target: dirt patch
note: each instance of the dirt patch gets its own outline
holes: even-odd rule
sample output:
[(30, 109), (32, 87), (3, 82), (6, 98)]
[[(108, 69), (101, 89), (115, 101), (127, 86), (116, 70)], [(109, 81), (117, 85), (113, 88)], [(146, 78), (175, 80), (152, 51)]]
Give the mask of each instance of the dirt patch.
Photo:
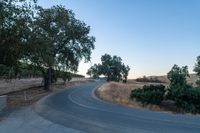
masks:
[(95, 80), (83, 80), (81, 81), (72, 81), (65, 84), (61, 83), (56, 84), (52, 85), (50, 90), (48, 91), (44, 90), (44, 87), (42, 86), (36, 86), (25, 89), (18, 91), (12, 92), (7, 94), (8, 96), (7, 102), (9, 107), (27, 106), (32, 104), (34, 103), (43, 97), (53, 92), (56, 92), (60, 90), (69, 88), (70, 87), (79, 85), (85, 83), (91, 82), (95, 82)]
[[(169, 101), (164, 101), (159, 105), (145, 105), (145, 106), (135, 100), (130, 99), (130, 95), (132, 90), (139, 88), (141, 88), (145, 85), (152, 84), (150, 83), (137, 83), (137, 82), (126, 84), (119, 83), (113, 82), (111, 82), (104, 85), (98, 89), (97, 89), (95, 93), (99, 98), (108, 102), (109, 102), (126, 106), (130, 107), (139, 108), (143, 108), (148, 109), (154, 111), (162, 111), (176, 113), (184, 113), (176, 107), (174, 103), (175, 102)], [(165, 85), (167, 85), (166, 83)]]

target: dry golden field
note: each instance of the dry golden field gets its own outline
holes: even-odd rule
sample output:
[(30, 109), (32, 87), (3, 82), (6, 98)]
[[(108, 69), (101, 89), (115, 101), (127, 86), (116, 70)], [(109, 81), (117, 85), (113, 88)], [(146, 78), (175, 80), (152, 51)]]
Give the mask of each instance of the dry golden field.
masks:
[[(144, 83), (131, 83), (125, 84), (113, 82), (111, 82), (104, 85), (98, 89), (96, 90), (96, 94), (99, 98), (108, 102), (109, 102), (126, 106), (130, 107), (139, 108), (143, 108), (143, 105), (129, 98), (132, 90), (137, 88), (141, 88), (146, 84)], [(159, 106), (155, 105), (147, 105), (149, 106), (145, 106), (145, 108), (156, 111), (158, 111), (162, 110)]]
[[(181, 111), (177, 108), (176, 107), (172, 101), (164, 101), (159, 105), (145, 105), (145, 106), (140, 103), (135, 101), (135, 100), (130, 99), (130, 95), (132, 90), (134, 89), (141, 88), (145, 85), (154, 84), (158, 84), (156, 83), (147, 83), (137, 82), (134, 80), (129, 80), (127, 84), (112, 82), (106, 84), (96, 90), (96, 94), (99, 98), (108, 102), (109, 102), (126, 106), (130, 107), (139, 108), (143, 108), (155, 111), (167, 111), (175, 113), (178, 112), (180, 113)], [(195, 74), (191, 74), (190, 76), (191, 77), (187, 79), (188, 83), (193, 84), (195, 87), (195, 83), (198, 78)], [(166, 82), (162, 84), (166, 86), (170, 85), (169, 84), (169, 80), (167, 78), (167, 76), (157, 76), (157, 79), (162, 81), (164, 82)]]

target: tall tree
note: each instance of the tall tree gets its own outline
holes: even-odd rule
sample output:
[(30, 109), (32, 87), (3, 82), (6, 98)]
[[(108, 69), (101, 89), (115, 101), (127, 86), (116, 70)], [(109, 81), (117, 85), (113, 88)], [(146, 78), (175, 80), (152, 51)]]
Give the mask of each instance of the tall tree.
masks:
[(33, 35), (31, 39), (32, 44), (30, 46), (30, 51), (29, 59), (31, 63), (39, 67), (43, 72), (44, 77), (47, 89), (49, 84), (51, 84), (53, 70), (57, 68), (61, 68), (61, 70), (67, 71), (77, 71), (78, 65), (81, 60), (85, 58), (85, 62), (90, 61), (91, 52), (94, 48), (95, 37), (89, 35), (90, 31), (90, 27), (83, 22), (75, 18), (74, 13), (70, 10), (65, 9), (63, 6), (54, 6), (49, 9), (43, 9), (41, 8), (35, 21), (34, 22), (33, 31)]
[(183, 66), (182, 68), (177, 65), (174, 65), (171, 70), (167, 75), (168, 79), (170, 80), (170, 84), (168, 88), (168, 91), (167, 98), (174, 100), (180, 95), (183, 91), (183, 90), (192, 88), (192, 86), (187, 83), (187, 77), (189, 77), (188, 67), (187, 66)]
[(187, 77), (189, 77), (188, 67), (187, 66), (183, 66), (181, 69), (178, 65), (174, 65), (171, 70), (167, 75), (167, 76), (170, 81), (170, 86), (181, 86), (181, 87), (186, 85), (187, 83)]
[(81, 60), (85, 58), (85, 62), (90, 61), (91, 52), (94, 48), (95, 37), (89, 35), (90, 31), (90, 27), (83, 22), (75, 18), (75, 14), (71, 11), (62, 6), (55, 6), (51, 8), (45, 9), (37, 5), (37, 0), (5, 0), (0, 2), (0, 67), (3, 66), (2, 65), (15, 71), (17, 71), (19, 64), (23, 62), (32, 66), (37, 69), (42, 71), (45, 83), (45, 87), (48, 88), (52, 81), (59, 71), (67, 72), (63, 75), (69, 79), (68, 71), (77, 71), (78, 65)]
[(97, 65), (96, 63), (94, 66), (93, 66), (88, 70), (88, 74), (91, 74), (96, 76), (100, 75), (104, 75), (106, 76), (108, 81), (117, 81), (117, 82), (121, 81), (126, 82), (127, 80), (128, 73), (130, 70), (129, 66), (124, 65), (124, 63), (122, 63), (122, 61), (121, 57), (115, 56), (113, 56), (113, 57), (108, 54), (106, 54), (101, 57), (101, 61), (102, 63)]
[(130, 67), (127, 65), (126, 67), (123, 63), (122, 75), (123, 75), (122, 79), (123, 77), (123, 82), (126, 83), (127, 81), (128, 74), (130, 70)]

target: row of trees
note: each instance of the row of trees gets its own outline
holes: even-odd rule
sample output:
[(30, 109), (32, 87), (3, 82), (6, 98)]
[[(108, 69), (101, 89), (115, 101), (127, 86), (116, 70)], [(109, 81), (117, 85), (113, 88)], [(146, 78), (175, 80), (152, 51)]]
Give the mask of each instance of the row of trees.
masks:
[(30, 65), (41, 72), (45, 82), (45, 88), (48, 89), (52, 81), (52, 75), (53, 71), (59, 71), (68, 72), (66, 71), (76, 72), (78, 67), (79, 62), (83, 59), (87, 62), (90, 61), (91, 52), (94, 48), (95, 37), (89, 35), (90, 31), (90, 27), (83, 22), (75, 18), (75, 14), (70, 10), (67, 9), (63, 6), (54, 6), (50, 8), (45, 9), (38, 5), (36, 0), (4, 0), (0, 2), (0, 13), (1, 11), (0, 20), (0, 65), (8, 68), (8, 73), (14, 73), (15, 78), (19, 73), (20, 66), (22, 62), (23, 63)]
[(106, 54), (101, 57), (101, 64), (94, 64), (88, 71), (88, 72), (86, 73), (94, 78), (100, 77), (98, 76), (102, 75), (106, 76), (107, 80), (110, 81), (115, 81), (119, 82), (120, 81), (127, 82), (127, 77), (130, 70), (130, 68), (129, 66), (124, 64), (122, 61), (121, 57), (115, 56), (112, 57), (111, 55), (107, 54)]
[[(170, 81), (170, 85), (164, 90), (165, 87), (161, 85), (155, 86), (154, 85), (148, 86), (144, 86), (143, 89), (137, 89), (132, 91), (130, 98), (134, 98), (144, 104), (159, 104), (161, 103), (163, 99), (172, 100), (174, 101), (177, 106), (187, 112), (198, 113), (200, 113), (200, 55), (197, 59), (194, 70), (199, 78), (196, 83), (196, 87), (195, 87), (191, 84), (187, 84), (187, 77), (190, 77), (189, 73), (188, 68), (187, 66), (179, 67), (178, 65), (174, 65), (170, 71), (167, 75), (167, 76)], [(166, 89), (166, 94), (165, 92)]]

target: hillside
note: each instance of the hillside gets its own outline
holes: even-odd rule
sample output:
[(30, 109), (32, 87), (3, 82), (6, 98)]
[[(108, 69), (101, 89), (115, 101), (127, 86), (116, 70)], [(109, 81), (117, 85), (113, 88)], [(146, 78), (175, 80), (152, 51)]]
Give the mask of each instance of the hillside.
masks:
[[(163, 75), (165, 76), (149, 76), (146, 78), (151, 79), (151, 78), (155, 79), (156, 77), (156, 79), (165, 83), (169, 84), (169, 79), (168, 81), (167, 75)], [(198, 80), (198, 76), (197, 78), (196, 74), (190, 74), (190, 76), (191, 77), (187, 78), (188, 83), (195, 85), (196, 81)], [(128, 81), (130, 83), (135, 81), (135, 78), (133, 81), (132, 79)]]

